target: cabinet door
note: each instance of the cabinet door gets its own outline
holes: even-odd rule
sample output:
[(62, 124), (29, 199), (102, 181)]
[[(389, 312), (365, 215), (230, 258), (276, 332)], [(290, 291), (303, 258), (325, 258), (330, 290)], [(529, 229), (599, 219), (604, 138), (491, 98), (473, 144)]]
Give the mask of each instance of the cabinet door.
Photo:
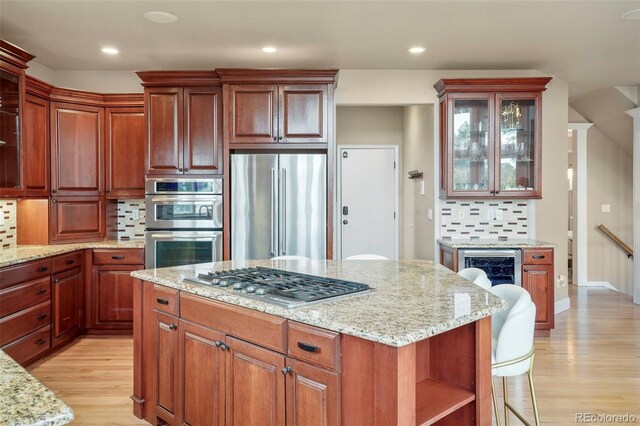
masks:
[(147, 147), (146, 151), (147, 161), (146, 173), (152, 175), (165, 175), (182, 174), (183, 154), (183, 146), (182, 142), (183, 132), (183, 112), (182, 89), (173, 87), (165, 88), (154, 88), (145, 89), (145, 113), (147, 117)]
[(144, 265), (112, 265), (107, 266), (94, 266), (92, 276), (92, 327), (99, 329), (132, 329), (133, 323), (133, 279), (130, 275), (130, 271), (144, 269)]
[(104, 193), (103, 170), (103, 132), (104, 112), (103, 108), (62, 103), (51, 103), (51, 111), (53, 135), (51, 157), (51, 193), (57, 196), (83, 196), (100, 195)]
[(447, 195), (455, 197), (480, 197), (493, 196), (494, 176), (493, 170), (494, 164), (493, 113), (493, 95), (480, 93), (474, 94), (456, 94), (448, 95), (447, 102), (447, 122), (446, 150), (441, 154), (446, 156), (446, 169)]
[(280, 87), (279, 100), (279, 141), (293, 143), (328, 143), (328, 85), (286, 85)]
[[(24, 89), (24, 72), (16, 67), (7, 64), (9, 69), (0, 69), (0, 187), (2, 195), (21, 195), (22, 189), (20, 166), (22, 159), (20, 130), (21, 132), (22, 100)], [(5, 68), (5, 62), (2, 67)]]
[(155, 361), (157, 364), (153, 367), (156, 373), (155, 414), (166, 422), (171, 425), (178, 425), (177, 416), (180, 411), (180, 401), (178, 389), (178, 377), (179, 367), (178, 363), (179, 355), (179, 345), (178, 318), (155, 311), (155, 350), (156, 356)]
[(272, 143), (278, 141), (278, 130), (277, 126), (278, 114), (278, 87), (274, 85), (230, 85), (228, 91), (228, 107), (226, 111), (230, 143)]
[(184, 160), (183, 165), (185, 174), (218, 174), (222, 172), (222, 87), (190, 87), (184, 89)]
[(225, 337), (222, 333), (180, 320), (179, 332), (180, 336), (180, 370), (178, 387), (182, 405), (181, 420), (180, 424), (192, 426), (224, 426), (225, 416), (225, 353), (219, 344), (224, 343)]
[(82, 277), (81, 268), (77, 268), (52, 276), (53, 319), (53, 327), (52, 334), (54, 346), (59, 343), (75, 335), (80, 331), (81, 317)]
[(41, 98), (27, 94), (25, 100), (23, 118), (24, 123), (22, 145), (24, 162), (23, 163), (23, 187), (26, 195), (31, 196), (49, 196), (50, 157), (49, 152), (50, 145), (49, 138), (49, 102)]
[(49, 239), (51, 243), (60, 242), (68, 242), (104, 239), (105, 233), (105, 218), (106, 210), (104, 197), (56, 197), (51, 199), (49, 206)]
[(540, 160), (541, 150), (541, 106), (541, 93), (497, 93), (496, 98), (496, 142), (495, 194), (499, 197), (526, 197), (533, 198), (540, 197), (541, 191), (541, 164)]
[(285, 424), (285, 380), (282, 370), (285, 365), (285, 356), (228, 336), (227, 342), (229, 346), (227, 358), (227, 389), (226, 393), (227, 425), (250, 425), (261, 426)]
[(115, 199), (125, 197), (136, 197), (141, 199), (144, 195), (145, 135), (145, 125), (144, 108), (106, 108), (106, 129), (105, 133), (106, 143), (106, 189), (107, 197)]
[(339, 378), (338, 373), (313, 366), (287, 357), (287, 367), (292, 368), (286, 377), (287, 413), (286, 425), (291, 426), (339, 426), (341, 422), (339, 387)]
[(553, 311), (554, 295), (554, 282), (553, 265), (524, 265), (522, 269), (522, 285), (530, 294), (532, 299), (536, 306), (536, 329), (552, 329), (554, 326), (554, 315)]

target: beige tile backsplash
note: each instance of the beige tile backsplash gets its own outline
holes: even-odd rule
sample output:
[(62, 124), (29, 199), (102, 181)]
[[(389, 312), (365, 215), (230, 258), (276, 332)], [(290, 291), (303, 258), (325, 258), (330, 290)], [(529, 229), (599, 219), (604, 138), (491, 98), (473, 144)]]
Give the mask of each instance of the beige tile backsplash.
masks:
[(0, 223), (0, 247), (7, 248), (16, 245), (17, 235), (17, 208), (16, 210), (17, 202), (18, 201), (10, 199), (0, 199), (0, 214), (1, 218)]
[(522, 200), (494, 201), (456, 200), (441, 201), (440, 211), (441, 227), (441, 239), (460, 239), (464, 240), (477, 239), (489, 239), (504, 240), (525, 239), (529, 238), (528, 200)]
[[(145, 203), (144, 199), (133, 199), (131, 200), (118, 200), (117, 229), (118, 240), (122, 241), (139, 240), (144, 240), (145, 222)], [(136, 209), (139, 213), (139, 218), (134, 220), (134, 212)]]

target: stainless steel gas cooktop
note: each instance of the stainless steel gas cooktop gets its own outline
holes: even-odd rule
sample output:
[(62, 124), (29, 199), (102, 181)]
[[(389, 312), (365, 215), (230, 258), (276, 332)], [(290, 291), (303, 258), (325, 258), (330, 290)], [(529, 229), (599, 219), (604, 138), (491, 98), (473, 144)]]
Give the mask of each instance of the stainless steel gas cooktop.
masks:
[(355, 294), (361, 294), (372, 290), (369, 285), (365, 284), (274, 269), (262, 267), (244, 268), (200, 274), (196, 277), (184, 278), (184, 281), (214, 286), (242, 296), (275, 304), (289, 308), (304, 306), (329, 299), (333, 300)]

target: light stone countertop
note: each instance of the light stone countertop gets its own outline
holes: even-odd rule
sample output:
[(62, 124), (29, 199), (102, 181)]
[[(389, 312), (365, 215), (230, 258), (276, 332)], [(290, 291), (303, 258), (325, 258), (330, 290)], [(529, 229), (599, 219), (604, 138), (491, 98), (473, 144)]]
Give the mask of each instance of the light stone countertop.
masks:
[[(292, 320), (396, 347), (407, 345), (475, 321), (506, 309), (506, 304), (499, 298), (464, 279), (442, 266), (429, 261), (412, 260), (408, 261), (369, 260), (327, 261), (265, 260), (261, 261), (229, 261), (131, 272), (131, 276), (144, 280), (223, 302), (263, 312)], [(182, 281), (186, 277), (192, 277), (200, 273), (252, 266), (261, 266), (364, 283), (374, 288), (372, 292), (290, 309), (235, 294), (229, 290)]]
[(0, 425), (7, 426), (54, 426), (68, 424), (75, 418), (72, 409), (61, 400), (50, 390), (30, 374), (5, 353), (0, 350)]
[(453, 248), (554, 248), (556, 244), (546, 242), (537, 240), (529, 239), (503, 240), (487, 239), (470, 240), (468, 239), (456, 239), (452, 240), (442, 239), (437, 239), (439, 244)]
[(111, 240), (104, 240), (106, 241), (80, 243), (51, 245), (19, 245), (8, 248), (0, 249), (0, 268), (39, 259), (58, 255), (84, 249), (97, 249), (102, 248), (113, 249), (136, 248), (144, 248), (145, 243), (144, 240), (123, 241)]

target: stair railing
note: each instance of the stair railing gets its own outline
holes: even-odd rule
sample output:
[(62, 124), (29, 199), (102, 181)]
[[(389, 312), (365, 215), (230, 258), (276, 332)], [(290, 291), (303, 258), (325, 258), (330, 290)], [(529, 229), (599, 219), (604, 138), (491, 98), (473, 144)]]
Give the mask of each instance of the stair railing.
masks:
[(598, 227), (605, 235), (626, 252), (628, 258), (633, 258), (634, 252), (632, 247), (627, 244), (614, 233), (610, 230), (604, 225), (600, 224)]

